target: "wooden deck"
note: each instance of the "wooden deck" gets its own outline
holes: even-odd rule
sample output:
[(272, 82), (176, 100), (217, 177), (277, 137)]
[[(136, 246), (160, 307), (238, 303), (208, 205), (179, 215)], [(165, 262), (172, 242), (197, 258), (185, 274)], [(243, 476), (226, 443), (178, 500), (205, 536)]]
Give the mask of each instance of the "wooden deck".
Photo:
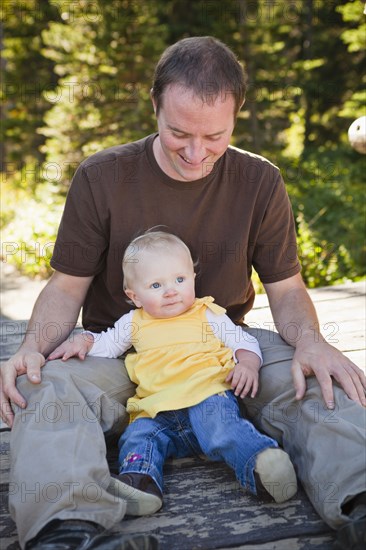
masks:
[[(126, 533), (153, 533), (159, 538), (162, 550), (227, 550), (231, 548), (248, 550), (333, 550), (334, 534), (316, 513), (302, 490), (289, 502), (282, 504), (274, 504), (266, 500), (261, 500), (246, 493), (240, 488), (229, 468), (224, 465), (195, 459), (171, 460), (165, 466), (166, 489), (163, 509), (152, 516), (141, 518), (126, 518), (114, 529)], [(311, 295), (316, 305), (322, 330), (328, 341), (340, 349), (361, 367), (366, 367), (365, 340), (365, 282), (312, 290)], [(9, 486), (9, 431), (2, 431), (0, 440), (1, 466), (0, 550), (19, 550), (15, 526), (8, 514), (7, 497)], [(26, 326), (26, 321), (2, 321), (0, 347), (2, 361), (9, 357), (19, 344)], [(247, 318), (248, 325), (268, 328), (272, 323), (266, 296), (258, 296), (253, 310)], [(116, 470), (115, 449), (111, 448), (110, 453), (111, 470)]]

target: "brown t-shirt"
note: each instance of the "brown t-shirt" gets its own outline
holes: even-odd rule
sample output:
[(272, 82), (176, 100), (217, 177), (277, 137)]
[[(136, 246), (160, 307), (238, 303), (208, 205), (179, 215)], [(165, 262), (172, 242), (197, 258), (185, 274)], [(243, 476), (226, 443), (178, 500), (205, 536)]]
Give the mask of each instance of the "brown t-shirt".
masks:
[(140, 233), (155, 226), (176, 234), (189, 246), (194, 260), (198, 260), (196, 283), (196, 296), (212, 295), (218, 304), (226, 308), (233, 321), (239, 323), (253, 305), (254, 291), (250, 280), (252, 264), (257, 271), (263, 283), (271, 283), (291, 277), (300, 271), (292, 211), (282, 178), (278, 169), (265, 158), (232, 147), (217, 161), (213, 170), (209, 175), (193, 182), (177, 181), (166, 175), (157, 164), (152, 149), (155, 134), (136, 142), (110, 148), (93, 155), (82, 163), (77, 170), (69, 191), (51, 263), (53, 269), (75, 276), (94, 276), (83, 307), (83, 324), (85, 328), (97, 332), (104, 330), (130, 309), (123, 292), (121, 262), (127, 244)]

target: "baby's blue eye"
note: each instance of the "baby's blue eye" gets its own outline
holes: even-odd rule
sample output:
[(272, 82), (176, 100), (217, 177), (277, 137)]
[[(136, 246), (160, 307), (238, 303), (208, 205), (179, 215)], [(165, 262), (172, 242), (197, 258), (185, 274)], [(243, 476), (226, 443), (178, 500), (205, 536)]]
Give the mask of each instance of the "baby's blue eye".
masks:
[(184, 277), (180, 276), (176, 278), (176, 282), (181, 283), (184, 281)]
[(151, 284), (151, 288), (157, 289), (160, 288), (161, 284), (160, 286), (160, 283), (154, 282), (156, 283)]

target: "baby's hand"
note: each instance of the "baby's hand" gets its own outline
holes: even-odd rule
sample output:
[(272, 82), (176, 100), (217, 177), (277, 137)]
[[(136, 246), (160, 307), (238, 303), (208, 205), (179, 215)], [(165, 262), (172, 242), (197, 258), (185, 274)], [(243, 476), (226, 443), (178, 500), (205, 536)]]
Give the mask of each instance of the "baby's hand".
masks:
[(230, 372), (226, 378), (226, 382), (231, 383), (235, 395), (242, 398), (246, 397), (251, 390), (250, 396), (254, 398), (258, 390), (258, 385), (259, 371), (261, 364), (260, 358), (255, 353), (243, 350), (239, 350), (236, 354), (239, 361)]
[(48, 356), (47, 360), (52, 360), (60, 358), (64, 361), (72, 357), (77, 357), (82, 360), (84, 360), (86, 356), (93, 346), (94, 340), (93, 336), (89, 333), (83, 333), (81, 334), (72, 336), (72, 340), (66, 340), (59, 346)]

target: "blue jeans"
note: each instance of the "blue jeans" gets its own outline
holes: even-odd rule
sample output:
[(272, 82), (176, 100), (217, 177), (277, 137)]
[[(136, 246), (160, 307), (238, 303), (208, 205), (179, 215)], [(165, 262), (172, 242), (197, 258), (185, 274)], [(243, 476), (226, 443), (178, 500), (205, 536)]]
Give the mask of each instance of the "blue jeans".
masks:
[(231, 390), (224, 393), (214, 395), (194, 406), (178, 410), (159, 412), (155, 418), (139, 418), (129, 425), (119, 440), (119, 449), (120, 473), (140, 473), (150, 475), (163, 492), (163, 466), (166, 459), (170, 457), (180, 458), (204, 453), (211, 461), (224, 461), (233, 469), (240, 484), (256, 495), (256, 488), (254, 474), (254, 469), (257, 455), (265, 449), (279, 446), (274, 439), (262, 434), (247, 420), (241, 417), (236, 398)]

